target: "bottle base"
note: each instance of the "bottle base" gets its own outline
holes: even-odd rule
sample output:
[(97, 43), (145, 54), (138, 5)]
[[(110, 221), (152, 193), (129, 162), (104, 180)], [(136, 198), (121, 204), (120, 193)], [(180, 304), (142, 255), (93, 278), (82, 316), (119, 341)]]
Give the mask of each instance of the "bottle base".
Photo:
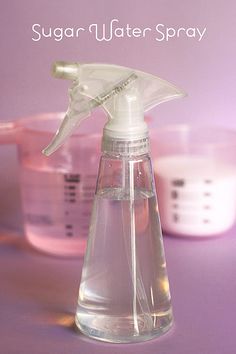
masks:
[(145, 325), (145, 321), (140, 316), (138, 319), (138, 328), (136, 331), (133, 318), (128, 318), (112, 316), (96, 315), (76, 315), (75, 320), (76, 325), (79, 330), (85, 335), (96, 340), (113, 343), (134, 343), (146, 341), (153, 339), (160, 336), (164, 334), (171, 329), (173, 322), (172, 313), (170, 310), (169, 312), (161, 315), (152, 315), (151, 319), (152, 321), (152, 327)]

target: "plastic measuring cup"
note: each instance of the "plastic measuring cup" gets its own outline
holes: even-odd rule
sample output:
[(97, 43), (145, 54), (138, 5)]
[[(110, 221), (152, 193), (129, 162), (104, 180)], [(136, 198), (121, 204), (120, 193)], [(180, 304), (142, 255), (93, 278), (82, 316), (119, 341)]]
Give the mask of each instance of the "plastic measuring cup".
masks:
[(95, 127), (102, 121), (96, 117), (92, 129), (90, 124), (88, 129), (86, 124), (81, 124), (81, 129), (75, 134), (53, 155), (49, 158), (42, 155), (42, 150), (50, 141), (60, 122), (64, 118), (64, 113), (52, 113), (50, 114), (42, 114), (18, 120), (14, 122), (5, 122), (0, 124), (0, 144), (17, 144), (20, 167), (20, 172), (22, 203), (25, 235), (30, 244), (38, 249), (52, 254), (66, 256), (82, 255), (85, 249), (94, 190), (95, 188), (100, 146), (100, 135), (93, 132), (100, 130)]
[(236, 132), (230, 131), (223, 128), (200, 126), (174, 125), (159, 128), (152, 131), (152, 149), (155, 161), (154, 165), (160, 213), (163, 230), (167, 233), (175, 235), (188, 236), (212, 236), (222, 234), (228, 230), (234, 225), (236, 214)]

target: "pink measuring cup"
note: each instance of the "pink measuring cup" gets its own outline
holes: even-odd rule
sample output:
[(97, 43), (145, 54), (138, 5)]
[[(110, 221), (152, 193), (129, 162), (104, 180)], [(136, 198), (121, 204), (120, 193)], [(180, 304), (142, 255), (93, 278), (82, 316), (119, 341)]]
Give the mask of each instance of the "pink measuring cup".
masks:
[(103, 122), (102, 116), (99, 111), (93, 115), (94, 125), (82, 123), (78, 133), (74, 134), (56, 153), (49, 157), (45, 157), (41, 151), (50, 141), (65, 113), (57, 113), (41, 114), (15, 121), (5, 122), (0, 123), (0, 144), (17, 144), (18, 155), (19, 159), (23, 220), (25, 235), (29, 243), (39, 250), (52, 254), (63, 256), (70, 256), (83, 255), (85, 249), (91, 209), (96, 181), (97, 172)]

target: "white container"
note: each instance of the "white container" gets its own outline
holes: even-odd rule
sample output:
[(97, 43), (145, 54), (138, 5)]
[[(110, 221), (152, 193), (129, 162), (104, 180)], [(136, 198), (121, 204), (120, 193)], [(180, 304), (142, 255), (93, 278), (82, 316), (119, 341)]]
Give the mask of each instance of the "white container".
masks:
[(169, 126), (156, 130), (152, 132), (152, 152), (154, 156), (154, 167), (162, 228), (168, 234), (184, 236), (211, 236), (223, 234), (234, 225), (236, 214), (236, 133), (220, 128), (213, 127), (177, 125), (175, 126)]

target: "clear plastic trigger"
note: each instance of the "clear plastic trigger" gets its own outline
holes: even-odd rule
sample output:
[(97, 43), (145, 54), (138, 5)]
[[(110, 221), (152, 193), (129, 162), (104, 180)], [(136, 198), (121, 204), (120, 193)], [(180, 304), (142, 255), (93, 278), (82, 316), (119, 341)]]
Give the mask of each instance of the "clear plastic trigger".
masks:
[(55, 135), (49, 145), (42, 151), (47, 157), (57, 150), (74, 131), (77, 126), (81, 123), (81, 121), (89, 117), (91, 113), (89, 101), (91, 99), (83, 95), (79, 92), (83, 89), (80, 86), (80, 85), (78, 80), (74, 80), (72, 85), (69, 91), (69, 105), (67, 111), (63, 120)]

